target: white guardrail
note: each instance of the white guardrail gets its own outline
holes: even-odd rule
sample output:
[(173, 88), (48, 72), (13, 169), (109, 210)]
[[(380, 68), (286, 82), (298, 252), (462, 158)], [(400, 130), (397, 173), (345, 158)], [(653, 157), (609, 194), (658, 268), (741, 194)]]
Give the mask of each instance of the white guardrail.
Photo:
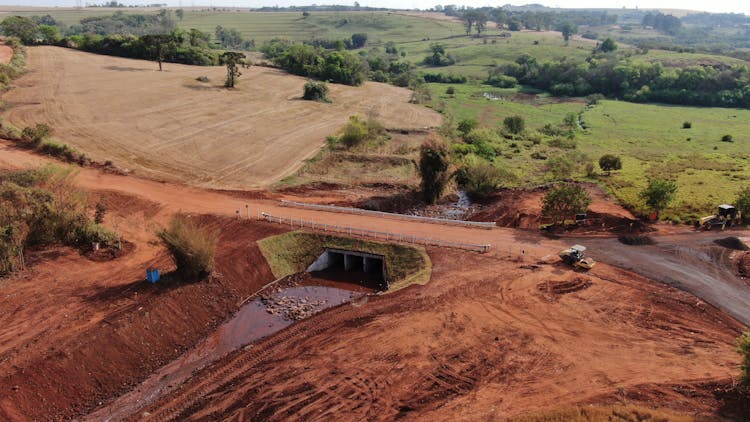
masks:
[(437, 224), (489, 229), (496, 227), (496, 222), (478, 222), (427, 217), (392, 213), (377, 211), (365, 210), (356, 208), (327, 205), (312, 204), (285, 200), (280, 201), (282, 206), (324, 211), (346, 213), (351, 214), (373, 216), (388, 218)]
[(396, 233), (370, 230), (352, 227), (318, 223), (313, 221), (284, 217), (274, 216), (264, 211), (261, 215), (262, 219), (268, 222), (288, 225), (293, 228), (297, 227), (302, 228), (310, 229), (317, 232), (342, 234), (351, 237), (355, 237), (366, 238), (376, 240), (401, 242), (418, 244), (459, 249), (482, 253), (490, 251), (491, 245), (484, 245), (455, 242)]

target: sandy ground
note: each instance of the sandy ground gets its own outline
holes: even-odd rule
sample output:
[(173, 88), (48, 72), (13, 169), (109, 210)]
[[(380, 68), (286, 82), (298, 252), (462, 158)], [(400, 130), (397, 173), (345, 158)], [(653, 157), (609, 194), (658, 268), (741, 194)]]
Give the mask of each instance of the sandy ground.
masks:
[[(167, 419), (327, 419), (333, 417), (390, 420), (398, 416), (414, 419), (444, 420), (494, 418), (573, 403), (606, 401), (618, 392), (668, 384), (685, 391), (697, 383), (730, 384), (740, 362), (733, 341), (744, 327), (697, 297), (602, 263), (588, 273), (574, 272), (552, 259), (550, 264), (535, 264), (567, 242), (513, 229), (478, 230), (283, 208), (272, 200), (246, 198), (82, 168), (74, 181), (97, 196), (104, 189), (112, 207), (105, 223), (118, 228), (135, 246), (130, 254), (110, 262), (92, 262), (65, 248), (32, 253), (32, 269), (0, 284), (3, 331), (0, 341), (0, 415), (7, 420), (60, 418), (84, 414), (136, 387), (150, 374), (191, 347), (236, 310), (240, 302), (272, 277), (253, 241), (287, 228), (274, 225), (211, 217), (206, 220), (223, 230), (218, 269), (223, 277), (216, 281), (155, 290), (141, 280), (144, 267), (155, 264), (168, 269), (168, 259), (153, 241), (153, 232), (176, 211), (230, 215), (245, 203), (276, 213), (325, 221), (442, 237), (481, 241), (526, 248), (523, 261), (498, 253), (485, 255), (430, 248), (434, 276), (429, 284), (327, 311), (234, 354), (194, 376), (191, 381), (145, 410), (152, 416)], [(49, 161), (2, 143), (0, 147), (0, 168), (34, 165)], [(688, 406), (689, 396), (670, 405), (682, 410), (716, 412), (722, 404)], [(716, 271), (708, 264), (691, 271)]]
[[(223, 188), (245, 188), (267, 185), (293, 172), (323, 144), (326, 136), (334, 134), (352, 114), (377, 116), (388, 128), (421, 128), (439, 126), (441, 116), (428, 108), (408, 103), (412, 92), (391, 85), (367, 82), (361, 88), (330, 84), (331, 105), (300, 100), (305, 79), (266, 67), (243, 69), (238, 88), (230, 91), (221, 88), (225, 75), (224, 67), (204, 67), (164, 64), (165, 72), (158, 72), (156, 63), (86, 53), (57, 47), (34, 47), (28, 49), (28, 73), (15, 82), (16, 88), (2, 96), (10, 107), (3, 117), (17, 128), (44, 122), (54, 128), (56, 137), (77, 147), (99, 161), (112, 160), (115, 164), (158, 179), (175, 180), (202, 187)], [(212, 82), (202, 83), (195, 80), (200, 75), (208, 76)]]

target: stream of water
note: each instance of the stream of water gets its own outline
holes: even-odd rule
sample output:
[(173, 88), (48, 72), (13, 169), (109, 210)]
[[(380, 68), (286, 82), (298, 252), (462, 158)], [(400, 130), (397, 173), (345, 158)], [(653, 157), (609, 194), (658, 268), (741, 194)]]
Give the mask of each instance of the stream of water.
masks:
[[(112, 403), (87, 416), (84, 420), (97, 421), (105, 421), (120, 420), (132, 415), (180, 385), (190, 377), (194, 372), (203, 368), (229, 353), (277, 332), (295, 322), (287, 317), (284, 312), (271, 313), (262, 299), (258, 298), (242, 306), (232, 318), (220, 326), (196, 347), (160, 369), (135, 389), (121, 396)], [(291, 303), (295, 306), (304, 306), (307, 314), (311, 315), (332, 307), (358, 299), (367, 293), (332, 287), (316, 286), (297, 286), (282, 289), (272, 294), (270, 298), (278, 302)]]

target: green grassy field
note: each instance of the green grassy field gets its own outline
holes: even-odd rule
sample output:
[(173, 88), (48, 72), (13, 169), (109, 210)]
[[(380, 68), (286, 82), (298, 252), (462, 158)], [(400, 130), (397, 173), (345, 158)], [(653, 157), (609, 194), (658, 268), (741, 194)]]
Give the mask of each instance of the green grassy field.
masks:
[[(603, 153), (621, 155), (624, 168), (608, 177), (601, 175), (596, 178), (627, 206), (645, 213), (638, 195), (649, 179), (662, 178), (677, 180), (678, 196), (664, 216), (675, 220), (687, 221), (711, 211), (720, 203), (733, 201), (738, 190), (750, 184), (750, 111), (737, 109), (688, 107), (652, 104), (640, 104), (617, 101), (603, 101), (594, 106), (588, 106), (582, 101), (559, 102), (555, 97), (523, 95), (513, 89), (503, 90), (484, 85), (453, 85), (457, 93), (453, 96), (445, 95), (448, 84), (430, 84), (433, 100), (431, 105), (457, 120), (472, 117), (488, 127), (499, 128), (506, 116), (519, 115), (525, 118), (528, 131), (532, 132), (548, 124), (559, 124), (566, 114), (582, 112), (581, 119), (586, 128), (577, 134), (575, 151), (585, 154), (594, 163)], [(500, 147), (503, 152), (496, 162), (520, 176), (516, 184), (523, 186), (550, 181), (544, 172), (545, 160), (533, 160), (530, 156), (535, 151), (549, 157), (566, 154), (571, 151), (552, 147), (544, 141), (537, 145), (526, 141), (503, 140)], [(721, 142), (722, 135), (732, 134), (733, 142)], [(684, 121), (692, 122), (692, 129), (682, 129)], [(501, 99), (493, 100), (484, 97), (485, 92)], [(581, 170), (575, 177), (588, 180)]]
[[(457, 63), (453, 66), (430, 68), (420, 66), (424, 71), (461, 74), (480, 80), (486, 78), (489, 67), (513, 61), (521, 54), (530, 54), (540, 60), (558, 60), (563, 58), (583, 60), (595, 46), (595, 41), (575, 39), (566, 44), (558, 32), (513, 32), (511, 38), (502, 38), (498, 29), (490, 22), (483, 38), (466, 37), (461, 22), (399, 14), (395, 12), (313, 12), (306, 17), (299, 12), (251, 12), (246, 9), (228, 9), (221, 11), (195, 8), (186, 10), (183, 21), (176, 20), (178, 26), (186, 29), (195, 28), (212, 35), (217, 25), (238, 30), (245, 39), (255, 40), (258, 46), (273, 38), (282, 38), (300, 41), (314, 38), (325, 39), (347, 39), (354, 33), (368, 33), (368, 48), (381, 47), (387, 42), (394, 42), (400, 50), (406, 52), (406, 59), (418, 65), (429, 52), (430, 44), (438, 42), (444, 45), (449, 53), (458, 59)], [(156, 13), (159, 9), (112, 9), (96, 8), (74, 9), (40, 8), (32, 11), (25, 8), (19, 11), (10, 8), (0, 9), (0, 16), (14, 14), (27, 16), (49, 14), (66, 25), (77, 24), (82, 17), (108, 15), (118, 11), (125, 13)], [(693, 64), (724, 63), (730, 64), (747, 63), (737, 59), (708, 54), (684, 54), (660, 50), (651, 50), (645, 55), (633, 55), (633, 61), (659, 61), (680, 66)], [(631, 48), (623, 45), (622, 50)]]

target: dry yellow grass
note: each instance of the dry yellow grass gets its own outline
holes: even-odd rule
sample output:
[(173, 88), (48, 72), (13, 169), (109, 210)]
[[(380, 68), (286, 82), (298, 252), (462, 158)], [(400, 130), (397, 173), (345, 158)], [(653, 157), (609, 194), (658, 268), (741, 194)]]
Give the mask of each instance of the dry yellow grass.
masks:
[[(326, 136), (335, 132), (351, 114), (376, 115), (387, 127), (410, 128), (434, 127), (440, 124), (441, 116), (430, 109), (409, 103), (411, 91), (383, 84), (367, 83), (361, 87), (330, 85), (331, 105), (300, 100), (305, 79), (275, 69), (260, 67), (244, 69), (236, 90), (222, 89), (225, 71), (224, 67), (199, 67), (165, 63), (164, 72), (158, 72), (157, 63), (91, 54), (55, 47), (29, 47), (28, 74), (17, 80), (15, 88), (2, 97), (11, 107), (5, 114), (5, 120), (19, 128), (40, 122), (53, 126), (57, 138), (76, 147), (98, 160), (112, 160), (116, 164), (159, 179), (182, 181), (203, 187), (222, 188), (244, 188), (265, 186), (295, 171), (304, 159), (311, 157), (324, 142)], [(210, 82), (202, 83), (195, 80), (199, 76), (209, 76)]]

